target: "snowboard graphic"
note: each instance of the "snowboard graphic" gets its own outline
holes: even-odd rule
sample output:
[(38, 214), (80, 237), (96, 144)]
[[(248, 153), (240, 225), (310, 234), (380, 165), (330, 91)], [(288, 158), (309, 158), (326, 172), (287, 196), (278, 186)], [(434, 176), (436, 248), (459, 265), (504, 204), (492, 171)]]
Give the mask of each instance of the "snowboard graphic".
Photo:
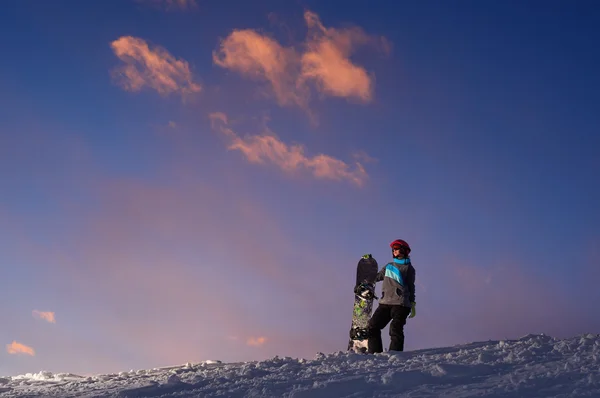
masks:
[(378, 299), (375, 295), (375, 280), (378, 270), (378, 264), (371, 254), (365, 254), (359, 261), (357, 265), (356, 282), (354, 290), (355, 295), (351, 328), (349, 333), (350, 337), (348, 345), (348, 350), (363, 353), (367, 351), (368, 336), (367, 333), (367, 324), (370, 318), (372, 312), (374, 299)]

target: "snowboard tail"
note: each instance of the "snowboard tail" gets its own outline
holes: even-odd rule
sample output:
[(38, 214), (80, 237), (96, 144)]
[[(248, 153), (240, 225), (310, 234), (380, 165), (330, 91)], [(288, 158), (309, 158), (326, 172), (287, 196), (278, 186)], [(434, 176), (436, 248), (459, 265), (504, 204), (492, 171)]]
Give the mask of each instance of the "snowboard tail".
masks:
[(357, 264), (356, 282), (354, 290), (354, 302), (352, 322), (349, 334), (348, 350), (363, 353), (367, 351), (368, 335), (368, 331), (367, 326), (372, 312), (374, 300), (377, 299), (375, 292), (375, 280), (378, 269), (378, 265), (375, 259), (369, 254), (362, 257)]

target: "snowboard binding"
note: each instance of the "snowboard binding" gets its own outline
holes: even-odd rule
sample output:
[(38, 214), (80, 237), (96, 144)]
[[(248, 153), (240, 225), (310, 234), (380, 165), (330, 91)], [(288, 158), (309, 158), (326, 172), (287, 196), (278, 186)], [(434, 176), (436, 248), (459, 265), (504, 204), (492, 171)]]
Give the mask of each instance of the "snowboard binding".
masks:
[(363, 300), (369, 300), (378, 299), (378, 298), (375, 294), (374, 287), (372, 284), (366, 283), (362, 282), (364, 283), (359, 284), (355, 287), (354, 292), (356, 296)]
[(368, 329), (364, 328), (355, 327), (351, 329), (349, 333), (351, 341), (352, 340), (362, 341), (368, 339), (369, 336)]

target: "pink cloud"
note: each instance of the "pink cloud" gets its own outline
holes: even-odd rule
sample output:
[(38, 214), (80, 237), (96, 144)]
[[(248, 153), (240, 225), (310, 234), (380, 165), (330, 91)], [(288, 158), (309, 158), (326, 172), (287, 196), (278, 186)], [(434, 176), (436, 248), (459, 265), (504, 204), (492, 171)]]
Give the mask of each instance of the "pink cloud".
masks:
[(309, 38), (306, 44), (308, 50), (302, 55), (302, 69), (299, 81), (312, 80), (316, 83), (319, 92), (332, 96), (347, 98), (356, 98), (363, 102), (368, 102), (372, 99), (373, 81), (364, 68), (353, 63), (349, 57), (358, 45), (368, 43), (371, 39), (360, 28), (338, 30), (333, 28), (325, 28), (317, 14), (306, 10), (304, 17), (309, 30)]
[(315, 178), (335, 180), (347, 180), (360, 187), (363, 186), (368, 176), (361, 163), (356, 162), (353, 169), (345, 162), (327, 155), (321, 154), (310, 157), (305, 154), (305, 148), (299, 144), (290, 145), (286, 144), (270, 133), (245, 137), (239, 137), (228, 125), (228, 118), (224, 113), (218, 112), (210, 115), (211, 123), (214, 129), (225, 135), (230, 141), (228, 149), (241, 151), (249, 162), (261, 164), (270, 163), (275, 165), (285, 172), (289, 173), (301, 169), (308, 170)]
[(50, 323), (56, 323), (55, 314), (54, 312), (50, 312), (46, 311), (46, 312), (35, 310), (33, 312), (33, 316), (46, 321)]
[(265, 344), (267, 340), (265, 337), (251, 337), (246, 340), (247, 345), (252, 346), (261, 346)]
[(145, 87), (152, 88), (162, 95), (166, 95), (177, 92), (183, 96), (201, 91), (201, 86), (194, 81), (189, 65), (185, 60), (177, 59), (163, 48), (156, 46), (152, 48), (142, 39), (129, 36), (123, 36), (111, 43), (111, 47), (118, 58), (125, 64), (113, 70), (111, 75), (123, 89), (130, 91), (139, 91)]
[(7, 344), (6, 347), (8, 353), (13, 355), (22, 354), (33, 356), (35, 356), (35, 352), (33, 348), (17, 342), (18, 341), (14, 341), (10, 344)]
[(310, 11), (306, 11), (304, 17), (309, 31), (301, 52), (292, 47), (284, 47), (274, 39), (250, 29), (235, 30), (221, 42), (218, 51), (213, 52), (213, 60), (215, 64), (237, 72), (243, 76), (267, 82), (278, 103), (283, 106), (296, 105), (308, 111), (308, 105), (310, 94), (309, 83), (313, 83), (314, 89), (322, 95), (358, 100), (364, 103), (370, 102), (373, 97), (374, 78), (365, 69), (352, 61), (350, 57), (359, 46), (369, 45), (388, 54), (392, 45), (384, 38), (376, 38), (366, 34), (361, 28), (349, 28), (345, 29), (325, 28), (318, 15)]
[(253, 30), (246, 29), (244, 30), (234, 30), (228, 37), (221, 41), (220, 50), (213, 52), (213, 62), (221, 67), (232, 70), (252, 79), (268, 82), (279, 104), (283, 106), (290, 105), (306, 106), (308, 92), (303, 87), (296, 87), (296, 80), (299, 58), (294, 48), (285, 48), (275, 40), (265, 35), (260, 34)]

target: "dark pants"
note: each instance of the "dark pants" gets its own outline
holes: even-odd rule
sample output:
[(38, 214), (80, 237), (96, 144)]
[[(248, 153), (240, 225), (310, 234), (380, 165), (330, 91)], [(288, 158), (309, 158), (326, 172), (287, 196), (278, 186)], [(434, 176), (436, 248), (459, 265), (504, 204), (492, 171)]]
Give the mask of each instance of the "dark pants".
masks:
[(369, 335), (368, 344), (368, 353), (374, 353), (383, 352), (383, 345), (381, 335), (381, 330), (391, 321), (389, 333), (391, 339), (389, 349), (391, 351), (403, 351), (404, 347), (404, 327), (407, 318), (410, 314), (411, 308), (398, 305), (393, 305), (379, 304), (376, 310), (368, 322)]

